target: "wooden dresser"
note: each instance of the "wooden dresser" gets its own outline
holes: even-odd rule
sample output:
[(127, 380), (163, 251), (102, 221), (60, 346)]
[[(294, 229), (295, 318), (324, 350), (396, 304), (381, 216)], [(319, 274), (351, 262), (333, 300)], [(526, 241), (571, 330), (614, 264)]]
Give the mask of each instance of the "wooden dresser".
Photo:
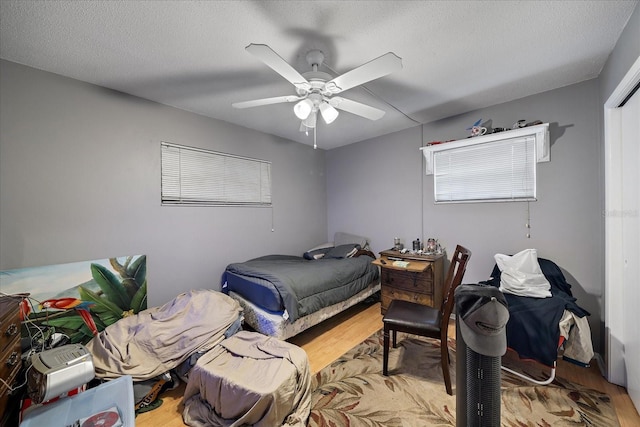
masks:
[(10, 391), (7, 387), (4, 382), (12, 386), (13, 387), (21, 367), (21, 325), (19, 315), (19, 306), (21, 299), (12, 297), (0, 296), (0, 359), (1, 363), (0, 370), (0, 377), (4, 381), (0, 383), (0, 413), (2, 418), (0, 422), (4, 426), (8, 418), (14, 411), (7, 407), (10, 396)]
[[(398, 251), (389, 250), (380, 252), (380, 257), (372, 263), (381, 267), (381, 310), (384, 315), (391, 301), (395, 299), (410, 301), (439, 308), (442, 302), (443, 296), (444, 268), (444, 255), (420, 255), (407, 253), (403, 254)], [(398, 266), (393, 263), (398, 260), (409, 263), (405, 266)]]

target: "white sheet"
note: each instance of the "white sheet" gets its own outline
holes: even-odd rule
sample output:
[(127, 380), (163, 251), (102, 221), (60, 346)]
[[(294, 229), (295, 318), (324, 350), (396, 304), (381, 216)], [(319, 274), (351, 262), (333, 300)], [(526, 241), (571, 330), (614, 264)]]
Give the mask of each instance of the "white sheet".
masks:
[(501, 280), (500, 289), (502, 292), (509, 293), (520, 296), (524, 296), (538, 298), (544, 298), (551, 297), (550, 284), (543, 274), (538, 262), (537, 249), (526, 249), (512, 256), (497, 253), (494, 257), (499, 269), (501, 270)]

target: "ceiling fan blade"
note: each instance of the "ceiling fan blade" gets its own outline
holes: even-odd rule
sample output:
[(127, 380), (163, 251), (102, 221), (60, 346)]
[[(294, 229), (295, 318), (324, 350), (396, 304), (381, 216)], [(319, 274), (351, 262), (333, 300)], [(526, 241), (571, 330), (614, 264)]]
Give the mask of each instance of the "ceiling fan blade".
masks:
[(263, 62), (291, 83), (297, 88), (309, 90), (311, 87), (308, 81), (297, 71), (281, 57), (268, 46), (263, 44), (250, 44), (245, 49)]
[(377, 120), (383, 117), (385, 113), (385, 111), (348, 99), (340, 97), (333, 97), (329, 99), (329, 104), (338, 109), (357, 115), (361, 116), (370, 120)]
[(393, 53), (390, 52), (375, 59), (356, 68), (337, 77), (326, 83), (325, 89), (331, 93), (336, 94), (354, 87), (384, 76), (402, 68), (402, 59)]
[(289, 95), (291, 96), (283, 96), (267, 98), (233, 103), (232, 106), (239, 109), (254, 107), (279, 103), (291, 102), (295, 102), (299, 100), (304, 99), (304, 96), (297, 97), (299, 96)]

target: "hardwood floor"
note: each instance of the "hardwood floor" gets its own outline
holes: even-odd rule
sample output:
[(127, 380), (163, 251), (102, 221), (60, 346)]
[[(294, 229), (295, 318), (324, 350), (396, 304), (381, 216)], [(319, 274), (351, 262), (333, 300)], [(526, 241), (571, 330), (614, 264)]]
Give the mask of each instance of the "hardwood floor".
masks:
[[(370, 305), (360, 304), (288, 340), (304, 349), (307, 353), (312, 373), (317, 372), (375, 332), (382, 328), (382, 317), (380, 313), (380, 303)], [(612, 398), (620, 423), (621, 427), (640, 426), (640, 417), (624, 388), (609, 383), (603, 378), (595, 365), (587, 369), (559, 360), (556, 375), (571, 381), (608, 394)], [(136, 427), (152, 427), (159, 425), (170, 427), (183, 426), (181, 401), (184, 388), (184, 384), (176, 389), (162, 395), (163, 404), (158, 409), (136, 416)], [(455, 325), (451, 324), (451, 336), (455, 336)]]

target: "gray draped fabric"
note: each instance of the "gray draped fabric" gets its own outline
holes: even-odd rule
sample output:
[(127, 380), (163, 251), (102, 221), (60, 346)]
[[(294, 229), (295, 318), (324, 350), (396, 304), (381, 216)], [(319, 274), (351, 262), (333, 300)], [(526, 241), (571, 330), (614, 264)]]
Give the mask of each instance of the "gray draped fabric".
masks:
[(92, 355), (97, 377), (108, 379), (118, 378), (123, 375), (131, 375), (134, 381), (143, 381), (160, 375), (176, 367), (193, 353), (207, 351), (223, 340), (225, 331), (240, 317), (241, 309), (237, 301), (219, 292), (208, 290), (192, 290), (178, 296), (163, 306), (147, 309), (135, 315), (124, 318), (109, 326), (90, 341), (86, 346)]
[(305, 427), (311, 405), (311, 379), (307, 356), (301, 348), (281, 340), (254, 332), (242, 331), (229, 338), (201, 357), (191, 371), (185, 392), (183, 419), (186, 424), (196, 427), (231, 427), (249, 425), (256, 427), (274, 427), (278, 426), (297, 427)]

